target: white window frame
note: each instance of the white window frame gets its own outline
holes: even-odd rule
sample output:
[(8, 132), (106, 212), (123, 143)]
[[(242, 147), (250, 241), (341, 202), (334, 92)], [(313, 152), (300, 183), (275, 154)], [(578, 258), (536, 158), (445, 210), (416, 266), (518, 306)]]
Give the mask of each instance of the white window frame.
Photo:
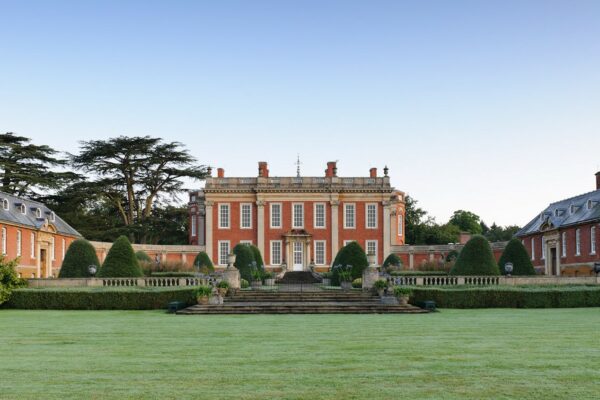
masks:
[(2, 239), (1, 237), (2, 245), (2, 254), (5, 255), (7, 254), (7, 230), (4, 226), (3, 228), (2, 226), (1, 233)]
[[(270, 228), (273, 229), (281, 229), (282, 227), (282, 203), (270, 203)], [(274, 208), (278, 208), (278, 223), (277, 225), (273, 224), (274, 217), (274, 211), (273, 213)]]
[(51, 260), (54, 261), (55, 261), (55, 255), (56, 251), (55, 246), (55, 239), (53, 236), (51, 239), (50, 251), (51, 255)]
[[(344, 216), (343, 214), (344, 229), (355, 229), (356, 227), (356, 204), (354, 203), (345, 203), (344, 206)], [(353, 212), (352, 213), (352, 225), (349, 225), (348, 216), (348, 208), (352, 208)]]
[(596, 227), (594, 226), (593, 225), (590, 229), (590, 253), (591, 255), (595, 255), (596, 253)]
[(20, 207), (19, 208), (19, 212), (20, 210), (21, 214), (26, 215), (27, 211), (26, 213), (26, 206), (23, 204), (22, 203)]
[(36, 208), (35, 213), (36, 218), (38, 218), (38, 219), (42, 217), (42, 210), (40, 208)]
[(374, 254), (376, 258), (374, 259), (378, 260), (378, 240), (366, 240), (365, 245), (365, 251), (368, 256), (369, 254), (369, 244), (374, 244), (375, 250)]
[(577, 228), (575, 233), (576, 237), (576, 250), (575, 254), (576, 256), (580, 256), (581, 254), (581, 232), (579, 228)]
[[(327, 256), (326, 252), (327, 246), (326, 240), (315, 240), (314, 243), (314, 249), (315, 265), (326, 265)], [(317, 248), (317, 244), (322, 245), (322, 261), (319, 260), (317, 256), (318, 255)]]
[[(228, 256), (231, 251), (230, 241), (228, 240), (219, 240), (218, 243), (218, 265), (221, 266), (227, 266), (227, 260)], [(226, 254), (222, 254), (222, 245), (226, 245), (225, 244), (227, 245), (227, 250)]]
[(240, 240), (239, 243), (240, 244), (251, 246), (253, 244), (252, 240)]
[(402, 214), (399, 214), (398, 217), (398, 236), (403, 236), (403, 230), (404, 226), (403, 225), (403, 221), (404, 219)]
[(561, 257), (563, 258), (567, 256), (567, 241), (566, 232), (562, 232), (561, 237)]
[(62, 256), (61, 260), (64, 260), (66, 252), (66, 240), (64, 237), (62, 240)]
[(194, 213), (191, 217), (191, 235), (192, 237), (196, 237), (197, 235), (197, 215), (195, 214)]
[(347, 246), (349, 243), (357, 241), (355, 240), (344, 240), (343, 242), (343, 246)]
[[(318, 202), (314, 203), (313, 210), (313, 225), (315, 229), (326, 229), (327, 219), (326, 215), (327, 213), (326, 203)], [(317, 208), (322, 206), (323, 210), (323, 224), (318, 226), (317, 221)]]
[(532, 237), (531, 240), (531, 260), (535, 260), (535, 237)]
[(32, 232), (30, 236), (31, 243), (30, 245), (30, 249), (31, 253), (30, 255), (32, 259), (35, 259), (36, 257), (35, 241), (36, 237), (34, 232)]
[(10, 205), (8, 200), (7, 199), (3, 199), (2, 202), (2, 206), (4, 210), (8, 210), (10, 209)]
[(50, 214), (50, 220), (51, 222), (55, 222), (56, 218), (56, 214), (52, 211)]
[(543, 238), (542, 236), (542, 249), (541, 260), (545, 260), (546, 246), (546, 242)]
[[(253, 215), (252, 203), (240, 203), (240, 229), (252, 229), (252, 223)], [(250, 223), (246, 226), (244, 224), (244, 208), (250, 207), (249, 208), (249, 220), (246, 222)]]
[[(292, 203), (292, 228), (295, 229), (303, 229), (304, 227), (304, 218), (305, 214), (304, 213), (304, 204), (302, 203)], [(301, 221), (301, 225), (297, 225), (296, 222), (296, 206), (300, 206), (301, 208), (301, 212), (302, 216)]]
[[(365, 206), (365, 225), (366, 229), (377, 229), (378, 227), (378, 207), (377, 203), (366, 203)], [(374, 208), (374, 225), (370, 227), (369, 220), (369, 210), (370, 206)]]
[[(270, 241), (270, 259), (271, 265), (281, 265), (283, 261), (283, 245), (281, 240), (274, 240)], [(274, 254), (275, 253), (274, 249), (274, 245), (276, 245), (277, 244), (279, 248), (278, 250), (279, 252), (279, 260), (275, 259)]]
[(17, 230), (17, 241), (16, 239), (17, 245), (17, 257), (20, 257), (22, 254), (22, 234), (21, 230)]
[[(219, 229), (230, 229), (231, 223), (231, 208), (230, 203), (219, 203), (218, 210), (218, 225)], [(227, 216), (226, 225), (223, 224), (223, 210), (227, 208)]]

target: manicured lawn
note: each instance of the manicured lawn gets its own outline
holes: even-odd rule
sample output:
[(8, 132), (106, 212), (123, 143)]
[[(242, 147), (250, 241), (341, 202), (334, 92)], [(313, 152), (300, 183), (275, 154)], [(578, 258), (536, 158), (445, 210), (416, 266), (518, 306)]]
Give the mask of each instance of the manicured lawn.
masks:
[(0, 310), (0, 399), (131, 398), (173, 399), (192, 398), (268, 399), (273, 398), (298, 399), (326, 398), (331, 399), (458, 399), (507, 398), (530, 399), (593, 399), (600, 394), (600, 308), (583, 309), (489, 310), (448, 310), (428, 315), (403, 315), (175, 316), (153, 311), (36, 311)]

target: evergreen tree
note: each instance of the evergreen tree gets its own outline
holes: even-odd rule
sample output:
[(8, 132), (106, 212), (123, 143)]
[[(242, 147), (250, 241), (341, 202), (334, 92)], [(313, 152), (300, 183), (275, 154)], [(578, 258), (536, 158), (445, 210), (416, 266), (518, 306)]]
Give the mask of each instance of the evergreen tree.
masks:
[(451, 275), (499, 275), (498, 266), (494, 258), (489, 242), (481, 235), (475, 235), (469, 240), (460, 253), (456, 262), (450, 272)]
[(264, 269), (264, 264), (262, 256), (257, 246), (251, 245), (250, 247), (253, 253), (254, 259), (256, 262), (258, 268), (263, 269)]
[(519, 239), (513, 239), (508, 242), (498, 262), (499, 269), (501, 274), (507, 274), (504, 267), (506, 263), (511, 262), (513, 265), (513, 270), (511, 275), (535, 275), (536, 273), (528, 253), (522, 243)]
[(233, 248), (233, 252), (236, 256), (236, 260), (234, 265), (240, 272), (241, 278), (245, 279), (248, 281), (252, 281), (252, 272), (254, 269), (255, 262), (254, 255), (249, 245), (242, 244), (238, 244)]
[(366, 254), (360, 245), (355, 240), (341, 249), (335, 259), (332, 271), (332, 284), (337, 285), (339, 284), (339, 278), (336, 266), (340, 265), (344, 267), (348, 265), (352, 266), (352, 280), (358, 278), (362, 278), (362, 273), (368, 266), (368, 260)]
[(84, 239), (77, 239), (71, 243), (65, 255), (59, 274), (59, 278), (84, 278), (91, 277), (89, 270), (90, 265), (95, 265), (97, 272), (100, 268), (100, 264), (95, 250), (91, 243)]
[(143, 274), (133, 249), (127, 237), (121, 236), (115, 241), (110, 249), (102, 266), (97, 276), (104, 277), (141, 277)]
[(381, 266), (385, 269), (386, 269), (391, 266), (394, 267), (402, 267), (402, 260), (394, 253), (390, 253), (386, 259), (385, 258), (383, 265)]
[(209, 273), (214, 271), (214, 266), (212, 262), (206, 252), (200, 252), (195, 258), (193, 263), (194, 267), (195, 268), (199, 268), (200, 272), (205, 273)]

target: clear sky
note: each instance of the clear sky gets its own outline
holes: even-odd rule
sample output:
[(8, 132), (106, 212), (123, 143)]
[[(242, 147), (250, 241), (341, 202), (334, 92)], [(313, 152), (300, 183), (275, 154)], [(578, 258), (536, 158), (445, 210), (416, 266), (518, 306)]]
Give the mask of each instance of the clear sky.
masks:
[(294, 175), (296, 153), (301, 155), (303, 175), (321, 175), (328, 160), (338, 160), (340, 176), (366, 176), (370, 167), (389, 166), (393, 185), (411, 195), (442, 223), (458, 208), (479, 213), (487, 223), (523, 225), (550, 202), (595, 189), (594, 174), (600, 167), (600, 1), (372, 1), (48, 1), (0, 1), (0, 131), (12, 131), (64, 151), (76, 151), (78, 141), (122, 135), (150, 135), (183, 142), (202, 163), (224, 167), (228, 176), (255, 176), (258, 160), (268, 161), (272, 175)]

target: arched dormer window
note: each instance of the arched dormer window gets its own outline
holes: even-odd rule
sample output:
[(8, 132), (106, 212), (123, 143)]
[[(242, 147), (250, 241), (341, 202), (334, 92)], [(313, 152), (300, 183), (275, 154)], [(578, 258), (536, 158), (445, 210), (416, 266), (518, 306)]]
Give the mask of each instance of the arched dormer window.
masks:
[(19, 207), (19, 212), (20, 210), (21, 214), (26, 215), (26, 206), (23, 204), (22, 203)]
[(570, 214), (574, 214), (576, 210), (576, 208), (574, 204), (571, 204), (569, 208), (569, 210)]
[(50, 215), (50, 220), (51, 222), (55, 222), (56, 218), (56, 216), (54, 212), (51, 212)]
[(40, 208), (37, 208), (35, 211), (36, 218), (38, 218), (38, 219), (42, 217), (42, 212)]
[(9, 201), (7, 199), (3, 199), (2, 202), (2, 206), (3, 210), (9, 210)]

